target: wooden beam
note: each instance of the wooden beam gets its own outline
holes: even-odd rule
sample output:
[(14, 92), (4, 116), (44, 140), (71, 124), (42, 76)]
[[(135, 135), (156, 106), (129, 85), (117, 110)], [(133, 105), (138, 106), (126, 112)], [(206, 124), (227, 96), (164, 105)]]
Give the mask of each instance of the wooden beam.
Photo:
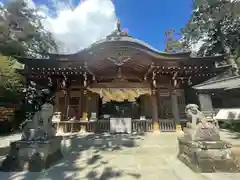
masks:
[(156, 66), (152, 63), (150, 66), (150, 67), (144, 75), (144, 79), (148, 78), (147, 77), (152, 71)]

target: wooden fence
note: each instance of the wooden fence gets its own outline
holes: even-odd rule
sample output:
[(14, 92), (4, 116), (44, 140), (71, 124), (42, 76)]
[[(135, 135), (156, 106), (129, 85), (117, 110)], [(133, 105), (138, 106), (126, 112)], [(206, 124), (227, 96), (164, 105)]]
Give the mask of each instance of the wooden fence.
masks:
[[(59, 131), (60, 128), (64, 133), (70, 133), (83, 131), (90, 132), (102, 133), (103, 132), (110, 132), (110, 120), (97, 120), (97, 121), (90, 122), (92, 121), (87, 122), (75, 121), (61, 121), (57, 123), (57, 122), (54, 123), (56, 127)], [(146, 120), (132, 119), (132, 132), (138, 132), (136, 133), (147, 132), (151, 132), (153, 129), (153, 124), (152, 120)], [(176, 130), (174, 121), (169, 119), (167, 120), (159, 120), (160, 130), (164, 132), (169, 132), (174, 131)]]
[(160, 119), (159, 121), (160, 131), (165, 132), (172, 132), (176, 131), (176, 127), (175, 122), (171, 119)]

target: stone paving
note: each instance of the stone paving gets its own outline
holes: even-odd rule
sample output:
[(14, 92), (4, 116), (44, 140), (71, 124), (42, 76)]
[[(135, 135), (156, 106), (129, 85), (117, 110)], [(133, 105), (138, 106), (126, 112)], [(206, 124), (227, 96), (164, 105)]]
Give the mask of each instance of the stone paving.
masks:
[(142, 136), (116, 135), (74, 135), (69, 139), (65, 139), (65, 148), (63, 148), (65, 155), (64, 159), (48, 170), (40, 173), (29, 173), (25, 172), (15, 173), (10, 173), (0, 172), (0, 179), (8, 180), (60, 180), (166, 180), (164, 179), (173, 180), (240, 180), (240, 174), (217, 173), (213, 174), (197, 174), (193, 172), (176, 158), (178, 149), (177, 144), (177, 133), (162, 133), (158, 134), (148, 133)]

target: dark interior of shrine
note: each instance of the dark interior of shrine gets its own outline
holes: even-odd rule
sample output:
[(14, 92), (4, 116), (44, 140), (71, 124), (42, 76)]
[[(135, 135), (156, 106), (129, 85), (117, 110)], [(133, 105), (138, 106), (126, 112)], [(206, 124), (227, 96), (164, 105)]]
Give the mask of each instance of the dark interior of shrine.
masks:
[(137, 98), (136, 101), (132, 102), (126, 100), (122, 102), (112, 101), (106, 102), (104, 103), (100, 97), (99, 106), (99, 114), (102, 119), (104, 115), (110, 115), (110, 117), (124, 117), (139, 118), (140, 116), (140, 111), (141, 113), (140, 106), (140, 98)]

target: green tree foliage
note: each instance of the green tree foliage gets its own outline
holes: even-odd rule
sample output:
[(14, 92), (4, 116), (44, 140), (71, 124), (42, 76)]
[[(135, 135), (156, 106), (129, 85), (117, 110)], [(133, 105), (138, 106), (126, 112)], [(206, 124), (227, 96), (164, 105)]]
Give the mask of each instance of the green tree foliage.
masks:
[(171, 29), (170, 29), (165, 32), (165, 35), (167, 38), (165, 42), (165, 50), (164, 50), (165, 52), (174, 53), (178, 53), (183, 52), (187, 50), (185, 44), (180, 42), (180, 40), (175, 37), (176, 35), (175, 30)]
[(7, 56), (0, 56), (0, 88), (1, 100), (10, 102), (18, 100), (18, 98), (22, 91), (22, 83), (23, 79), (22, 78), (15, 70), (16, 68), (20, 68), (21, 65), (14, 59), (6, 57)]
[(240, 1), (236, 0), (193, 0), (193, 12), (191, 17), (189, 21), (183, 29), (182, 32), (184, 36), (183, 40), (190, 46), (200, 41), (203, 41), (203, 44), (198, 52), (198, 55), (203, 56), (207, 56), (228, 53), (235, 56), (235, 57), (239, 57), (240, 33)]
[(9, 1), (3, 5), (0, 9), (0, 51), (3, 55), (10, 56), (16, 55), (21, 56), (40, 56), (45, 55), (50, 51), (57, 51), (57, 46), (53, 38), (51, 33), (45, 30), (44, 29), (41, 21), (43, 17), (40, 16), (35, 9), (30, 9), (24, 1), (25, 0), (19, 0), (17, 1)]
[(53, 38), (52, 34), (44, 29), (42, 23), (43, 17), (40, 16), (36, 9), (32, 9), (28, 7), (24, 0), (15, 0), (13, 1), (6, 1), (5, 5), (0, 5), (0, 79), (0, 92), (1, 100), (13, 101), (17, 96), (21, 95), (20, 91), (22, 86), (22, 80), (19, 74), (15, 72), (16, 66), (20, 66), (15, 62), (17, 61), (10, 57), (19, 56), (37, 57), (46, 56), (50, 52), (57, 52), (57, 46)]

